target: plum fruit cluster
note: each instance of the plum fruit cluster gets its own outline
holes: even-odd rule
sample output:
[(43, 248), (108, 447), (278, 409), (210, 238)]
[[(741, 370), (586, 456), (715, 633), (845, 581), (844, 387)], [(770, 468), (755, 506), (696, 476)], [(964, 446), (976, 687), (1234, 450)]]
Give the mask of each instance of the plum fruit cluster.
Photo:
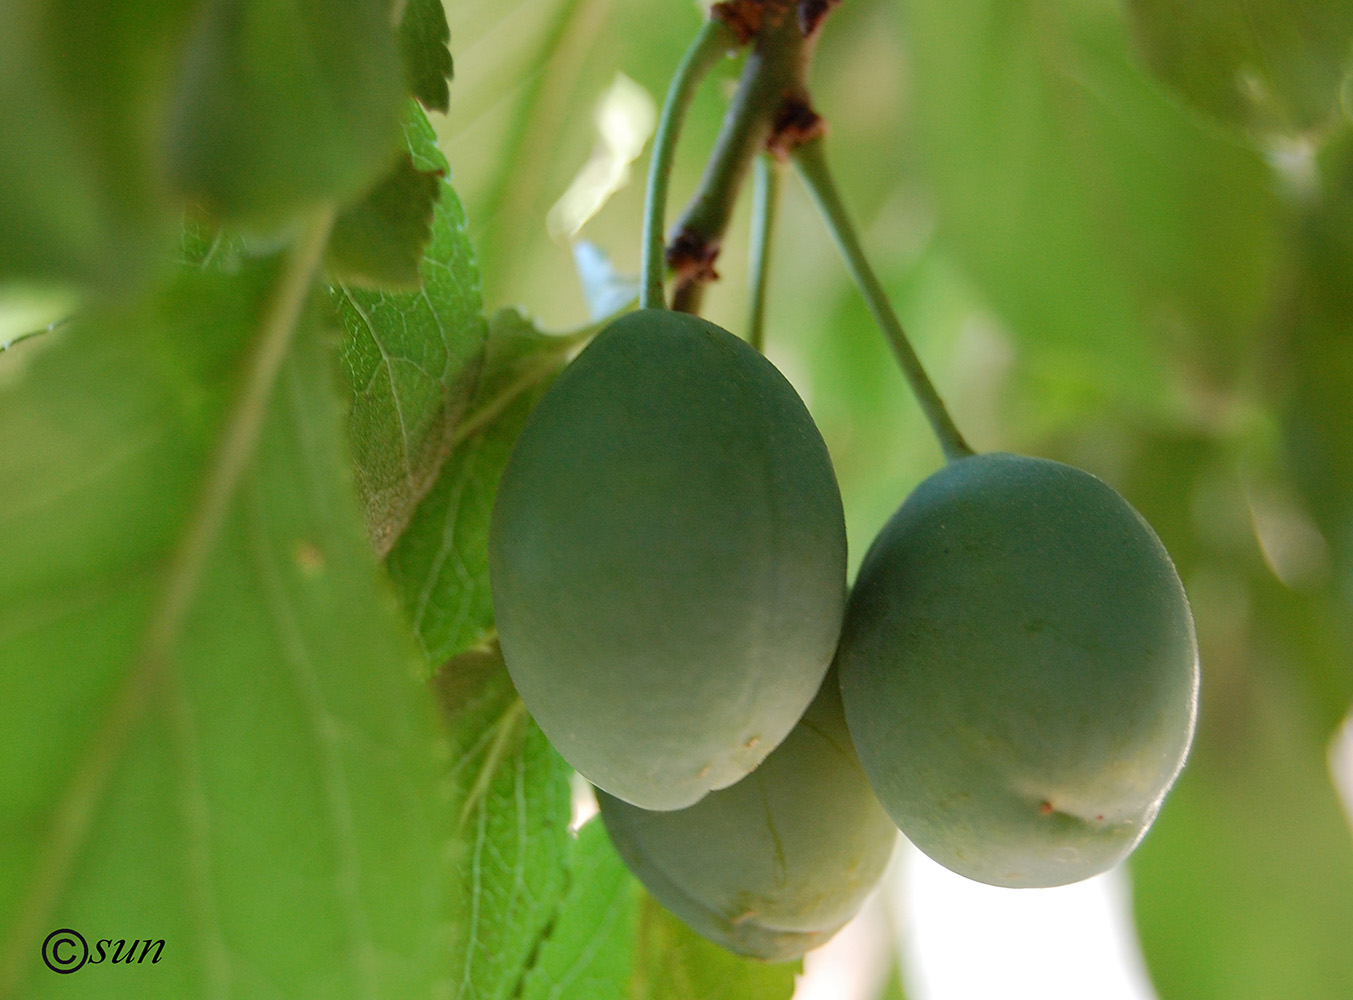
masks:
[(504, 661), (528, 710), (561, 754), (597, 788), (603, 820), (622, 859), (660, 901), (700, 933), (736, 952), (771, 960), (790, 959), (821, 943), (852, 917), (883, 872), (899, 830), (938, 862), (973, 879), (1005, 886), (1048, 886), (1084, 879), (1119, 862), (1142, 837), (1184, 760), (1193, 732), (1199, 676), (1189, 605), (1173, 565), (1151, 528), (1122, 497), (1095, 477), (1060, 463), (1000, 453), (954, 458), (913, 492), (873, 542), (847, 601), (845, 528), (840, 495), (826, 446), (798, 395), (769, 361), (729, 332), (693, 315), (644, 308), (610, 324), (557, 379), (529, 419), (502, 477), (489, 534), (494, 609)]

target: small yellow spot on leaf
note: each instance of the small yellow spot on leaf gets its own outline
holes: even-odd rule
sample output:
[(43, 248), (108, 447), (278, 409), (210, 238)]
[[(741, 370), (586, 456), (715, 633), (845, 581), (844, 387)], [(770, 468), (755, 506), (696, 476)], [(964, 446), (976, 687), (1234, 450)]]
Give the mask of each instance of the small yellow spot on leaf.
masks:
[(311, 542), (303, 540), (297, 540), (293, 547), (293, 554), (298, 566), (306, 576), (314, 577), (319, 575), (326, 569), (326, 560), (321, 550)]

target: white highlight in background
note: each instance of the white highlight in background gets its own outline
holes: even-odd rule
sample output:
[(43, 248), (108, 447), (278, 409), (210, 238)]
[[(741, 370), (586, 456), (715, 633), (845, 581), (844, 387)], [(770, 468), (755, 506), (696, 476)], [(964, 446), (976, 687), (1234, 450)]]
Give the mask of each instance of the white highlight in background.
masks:
[(1333, 780), (1338, 791), (1351, 828), (1353, 828), (1353, 715), (1349, 715), (1331, 742), (1329, 753), (1329, 765)]
[[(797, 982), (793, 1000), (874, 1000), (882, 989), (894, 963), (895, 941), (887, 896), (895, 880), (886, 877), (883, 885), (868, 898), (859, 915), (824, 945), (808, 953), (803, 960), (803, 972)], [(897, 866), (896, 855), (889, 871)]]
[(601, 209), (613, 194), (629, 182), (632, 164), (639, 156), (655, 128), (657, 111), (653, 98), (642, 86), (618, 72), (613, 82), (600, 99), (595, 114), (597, 141), (591, 156), (547, 216), (547, 228), (553, 238), (573, 240), (586, 222)]
[(1127, 874), (1120, 868), (1072, 885), (1050, 889), (1005, 889), (984, 885), (953, 874), (908, 846), (901, 876), (903, 886), (900, 939), (909, 992), (918, 1000), (972, 1000), (979, 998), (1058, 1000), (1154, 1000), (1155, 994), (1149, 980), (1133, 927)]
[(824, 947), (809, 954), (793, 1000), (873, 1000), (890, 971), (893, 949), (900, 949), (907, 996), (913, 1000), (1139, 1000), (1156, 1000), (1138, 945), (1132, 919), (1127, 875), (1121, 868), (1074, 885), (1051, 889), (1003, 889), (974, 882), (946, 870), (902, 840), (885, 882), (860, 916)]

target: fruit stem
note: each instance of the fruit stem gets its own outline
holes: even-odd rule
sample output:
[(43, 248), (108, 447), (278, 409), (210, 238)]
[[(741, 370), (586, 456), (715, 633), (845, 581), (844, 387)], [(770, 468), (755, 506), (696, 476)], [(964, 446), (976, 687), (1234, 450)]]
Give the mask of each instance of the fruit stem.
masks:
[(711, 19), (706, 21), (690, 45), (669, 85), (656, 132), (647, 186), (643, 230), (643, 255), (640, 308), (665, 308), (664, 282), (664, 221), (669, 179), (677, 139), (687, 109), (702, 78), (725, 53), (740, 43), (734, 32), (720, 20)]
[(748, 324), (748, 341), (757, 350), (764, 353), (764, 320), (775, 212), (777, 207), (781, 175), (779, 165), (767, 153), (757, 158), (754, 175), (750, 259), (751, 291), (750, 313)]
[(881, 285), (869, 264), (836, 188), (827, 164), (821, 136), (796, 147), (792, 154), (800, 175), (822, 214), (847, 267), (877, 323), (889, 340), (903, 373), (917, 398), (947, 460), (952, 461), (975, 454), (959, 432), (910, 343)]

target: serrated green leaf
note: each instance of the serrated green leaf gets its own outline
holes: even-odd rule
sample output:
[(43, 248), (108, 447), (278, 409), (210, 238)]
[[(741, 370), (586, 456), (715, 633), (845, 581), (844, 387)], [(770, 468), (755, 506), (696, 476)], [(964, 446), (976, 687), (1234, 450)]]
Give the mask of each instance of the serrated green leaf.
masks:
[(1322, 0), (1247, 0), (1243, 3), (1226, 3), (1215, 0), (1130, 0), (1127, 6), (1133, 17), (1136, 40), (1146, 62), (1188, 101), (1223, 121), (1265, 133), (1276, 131), (1293, 134), (1324, 124), (1337, 110), (1339, 88), (1350, 68), (1350, 53), (1353, 48), (1353, 5)]
[(1100, 392), (1143, 408), (1160, 408), (1170, 361), (1197, 358), (1213, 378), (1231, 377), (1266, 302), (1275, 248), (1276, 207), (1267, 170), (1257, 154), (1209, 133), (1167, 99), (1129, 56), (1125, 28), (1114, 6), (1063, 0), (918, 0), (908, 6), (918, 148), (923, 149), (938, 210), (939, 238), (953, 249), (1036, 367), (1058, 377), (1087, 381)]
[(612, 846), (603, 824), (595, 818), (580, 829), (571, 854), (568, 890), (549, 934), (524, 982), (520, 1000), (630, 1000), (635, 967), (639, 916), (646, 893), (624, 864)]
[(501, 474), (523, 425), (541, 394), (563, 365), (565, 352), (576, 343), (576, 338), (545, 335), (515, 311), (501, 311), (492, 318), (484, 367), (475, 396), (453, 435), (454, 447), (430, 492), (420, 505), (387, 558), (387, 567), (403, 600), (428, 663), (434, 665), (483, 642), (495, 634), (488, 574), (488, 535), (492, 506)]
[(449, 109), (449, 81), (453, 71), (452, 57), (449, 48), (450, 32), (442, 0), (406, 0), (399, 27), (398, 37), (406, 84), (410, 93), (427, 109), (445, 112)]
[[(34, 342), (17, 368), (0, 358), (0, 418), (10, 436), (0, 458), (0, 726), (0, 997), (69, 996), (70, 980), (43, 969), (38, 947), (49, 930), (68, 926), (96, 938), (163, 938), (165, 958), (82, 984), (106, 997), (433, 997), (446, 978), (444, 830), (446, 799), (435, 770), (438, 749), (430, 698), (413, 680), (414, 651), (364, 536), (352, 488), (332, 349), (310, 314), (290, 338), (306, 288), (306, 267), (256, 262), (234, 275), (188, 269), (153, 299), (87, 317)], [(272, 380), (269, 359), (289, 343)]]
[(1209, 688), (1205, 680), (1198, 738), (1189, 762), (1131, 863), (1136, 921), (1144, 953), (1161, 1000), (1334, 1000), (1353, 995), (1353, 964), (1349, 960), (1349, 942), (1353, 940), (1353, 840), (1325, 763), (1320, 734), (1292, 686), (1278, 674), (1260, 669), (1238, 674), (1233, 663)]
[(351, 286), (377, 288), (417, 288), (420, 280), (420, 266), (425, 246), (430, 239), (435, 205), (443, 188), (439, 173), (418, 171), (409, 155), (403, 154), (392, 169), (356, 204), (344, 210), (337, 218), (327, 251), (326, 263), (335, 279)]
[(696, 935), (645, 891), (614, 850), (603, 824), (595, 818), (580, 830), (571, 856), (569, 889), (535, 963), (523, 985), (522, 1000), (789, 1000), (802, 962), (769, 964), (741, 957)]
[[(387, 553), (430, 488), (452, 447), (452, 437), (474, 390), (487, 334), (474, 255), (467, 237), (463, 212), (453, 189), (444, 181), (434, 210), (432, 236), (420, 265), (422, 288), (415, 293), (378, 292), (337, 285), (331, 293), (344, 331), (342, 359), (354, 396), (350, 427), (357, 467), (357, 478), (372, 541), (379, 553)], [(447, 173), (447, 164), (436, 147), (436, 136), (421, 110), (411, 103), (403, 126), (413, 164), (421, 171)]]
[(570, 768), (553, 750), (527, 714), (495, 650), (471, 652), (448, 663), (433, 682), (446, 713), (452, 746), (453, 826), (452, 849), (452, 996), (458, 1000), (503, 1000), (517, 996), (542, 940), (547, 936), (567, 888), (567, 867), (571, 839), (567, 829), (571, 813)]
[(371, 185), (395, 158), (404, 87), (388, 0), (203, 0), (186, 39), (168, 121), (167, 150), (169, 176), (176, 190), (224, 218), (276, 225), (300, 210), (324, 201), (347, 202)]

